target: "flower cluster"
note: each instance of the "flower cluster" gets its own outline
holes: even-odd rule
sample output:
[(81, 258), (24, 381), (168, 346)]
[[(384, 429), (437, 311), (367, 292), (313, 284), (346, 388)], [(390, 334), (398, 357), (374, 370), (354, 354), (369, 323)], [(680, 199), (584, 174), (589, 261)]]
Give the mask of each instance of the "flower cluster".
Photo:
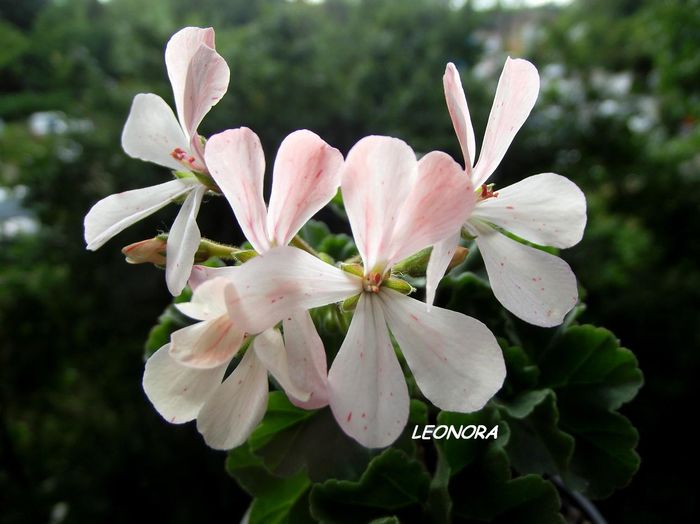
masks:
[[(340, 427), (359, 443), (372, 448), (388, 446), (402, 433), (409, 415), (409, 391), (400, 359), (405, 361), (421, 393), (440, 409), (461, 412), (477, 411), (500, 389), (505, 377), (505, 362), (495, 337), (483, 323), (463, 314), (432, 306), (437, 285), (450, 264), (462, 238), (473, 238), (483, 257), (494, 294), (505, 307), (521, 319), (539, 326), (557, 326), (577, 301), (576, 280), (568, 265), (557, 257), (520, 241), (563, 248), (579, 242), (586, 220), (585, 196), (567, 179), (551, 173), (536, 175), (498, 191), (486, 184), (535, 103), (539, 87), (537, 71), (528, 61), (507, 59), (497, 90), (479, 159), (475, 164), (475, 137), (457, 69), (449, 63), (443, 80), (447, 104), (463, 154), (464, 168), (447, 155), (436, 150), (420, 157), (401, 139), (372, 135), (361, 139), (345, 156), (309, 130), (295, 131), (284, 139), (275, 157), (269, 204), (263, 198), (265, 158), (259, 138), (248, 128), (231, 129), (205, 139), (196, 132), (201, 120), (228, 89), (229, 68), (215, 49), (213, 29), (186, 28), (173, 35), (164, 52), (178, 116), (156, 94), (136, 95), (121, 140), (126, 154), (172, 169), (173, 181), (110, 196), (97, 203), (84, 219), (87, 249), (97, 249), (123, 229), (174, 201), (182, 206), (168, 234), (123, 248), (129, 262), (150, 262), (166, 268), (167, 289), (177, 296), (189, 282), (193, 298), (175, 306), (196, 322), (171, 334), (170, 342), (147, 359), (143, 388), (158, 412), (172, 424), (194, 420), (208, 445), (228, 450), (244, 442), (266, 412), (269, 374), (295, 405), (309, 410), (329, 406)], [(332, 200), (339, 189), (360, 259), (334, 263), (305, 246), (297, 234), (307, 221)], [(202, 238), (195, 220), (205, 194), (224, 195), (253, 251), (227, 248)], [(344, 340), (328, 370), (325, 348), (308, 310), (329, 305), (353, 314)], [(432, 248), (426, 271), (426, 303), (409, 296), (415, 290), (394, 267), (426, 248)], [(212, 244), (227, 252), (236, 265), (214, 268), (194, 265)]]

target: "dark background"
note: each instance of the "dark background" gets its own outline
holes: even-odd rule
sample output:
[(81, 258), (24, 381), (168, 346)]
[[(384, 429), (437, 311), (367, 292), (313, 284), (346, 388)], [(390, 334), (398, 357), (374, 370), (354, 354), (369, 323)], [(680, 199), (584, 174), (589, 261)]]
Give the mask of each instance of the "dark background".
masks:
[[(224, 454), (207, 449), (192, 424), (171, 427), (156, 414), (141, 391), (143, 341), (168, 300), (163, 274), (150, 266), (126, 266), (118, 248), (167, 228), (177, 211), (173, 206), (122, 233), (95, 254), (84, 251), (81, 221), (92, 203), (112, 193), (167, 181), (165, 170), (129, 158), (121, 151), (119, 136), (134, 94), (151, 91), (173, 101), (163, 61), (164, 44), (174, 32), (185, 25), (214, 26), (219, 50), (231, 67), (230, 91), (205, 120), (202, 135), (246, 124), (260, 134), (269, 161), (284, 135), (297, 128), (310, 128), (344, 153), (361, 137), (373, 133), (402, 137), (420, 153), (439, 148), (461, 158), (443, 98), (441, 78), (447, 61), (454, 61), (461, 70), (479, 143), (505, 56), (527, 57), (537, 65), (543, 80), (539, 101), (493, 180), (502, 186), (538, 172), (555, 171), (572, 179), (586, 191), (590, 221), (583, 242), (564, 253), (586, 291), (587, 310), (582, 320), (610, 328), (638, 357), (647, 382), (635, 401), (622, 410), (640, 430), (641, 469), (630, 485), (597, 505), (610, 522), (680, 522), (689, 519), (695, 507), (693, 420), (698, 369), (700, 276), (698, 265), (700, 226), (700, 1), (589, 0), (558, 7), (477, 9), (469, 3), (440, 0), (330, 0), (320, 3), (266, 0), (190, 0), (0, 0), (0, 522), (237, 522), (247, 507), (247, 498), (224, 472)], [(203, 211), (199, 223), (205, 237), (234, 242), (239, 236), (225, 201), (212, 201)]]

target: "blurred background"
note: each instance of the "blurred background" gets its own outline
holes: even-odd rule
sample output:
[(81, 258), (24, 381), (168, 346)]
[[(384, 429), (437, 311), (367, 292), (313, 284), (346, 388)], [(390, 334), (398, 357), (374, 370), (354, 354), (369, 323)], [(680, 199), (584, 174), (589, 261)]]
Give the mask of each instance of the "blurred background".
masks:
[[(700, 0), (475, 1), (421, 0), (331, 0), (321, 1), (245, 0), (0, 0), (0, 522), (237, 522), (247, 507), (247, 498), (224, 472), (224, 454), (207, 449), (192, 424), (171, 427), (152, 408), (141, 390), (144, 339), (169, 300), (162, 273), (150, 266), (127, 266), (118, 249), (169, 227), (176, 212), (174, 205), (124, 232), (95, 254), (84, 250), (81, 221), (92, 203), (112, 193), (167, 181), (165, 170), (128, 158), (120, 148), (120, 133), (135, 93), (154, 92), (173, 102), (162, 55), (166, 41), (185, 25), (214, 26), (219, 50), (231, 67), (230, 91), (203, 122), (202, 135), (246, 124), (260, 135), (270, 161), (283, 136), (297, 128), (310, 128), (344, 153), (361, 137), (373, 133), (401, 137), (422, 153), (439, 148), (462, 160), (443, 97), (442, 74), (448, 60), (460, 68), (478, 138), (482, 136), (498, 77), (507, 54), (532, 60), (541, 72), (542, 88), (538, 102), (493, 179), (499, 187), (539, 172), (555, 171), (572, 179), (587, 192), (590, 220), (583, 242), (564, 253), (585, 289), (588, 308), (581, 320), (610, 328), (638, 357), (647, 382), (636, 400), (622, 410), (640, 430), (641, 469), (630, 485), (597, 505), (609, 522), (683, 522), (696, 507), (692, 390), (699, 364), (700, 242)], [(200, 213), (203, 235), (223, 241), (236, 241), (238, 233), (225, 202), (214, 201)]]

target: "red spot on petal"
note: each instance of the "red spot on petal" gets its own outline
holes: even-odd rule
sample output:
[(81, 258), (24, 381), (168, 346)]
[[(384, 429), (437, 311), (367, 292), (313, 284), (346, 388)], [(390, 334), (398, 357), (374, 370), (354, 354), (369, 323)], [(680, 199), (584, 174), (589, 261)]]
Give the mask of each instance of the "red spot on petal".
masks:
[(352, 417), (352, 412), (349, 412), (346, 419), (347, 422), (350, 422)]

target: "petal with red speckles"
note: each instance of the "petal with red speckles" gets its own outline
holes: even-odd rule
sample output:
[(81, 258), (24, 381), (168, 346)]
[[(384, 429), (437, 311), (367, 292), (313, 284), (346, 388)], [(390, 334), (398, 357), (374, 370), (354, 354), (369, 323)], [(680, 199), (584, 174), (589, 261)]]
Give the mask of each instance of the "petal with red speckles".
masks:
[(429, 310), (434, 301), (437, 288), (447, 269), (459, 244), (460, 236), (460, 230), (445, 239), (435, 244), (432, 250), (426, 272), (426, 303)]
[(288, 396), (300, 399), (304, 401), (308, 400), (310, 395), (309, 391), (302, 385), (296, 384), (290, 377), (290, 372), (287, 353), (282, 335), (278, 329), (274, 328), (270, 328), (257, 335), (253, 341), (252, 348), (255, 352), (257, 357), (276, 380)]
[(485, 133), (478, 161), (473, 169), (473, 184), (476, 189), (487, 180), (499, 165), (516, 134), (526, 120), (535, 104), (539, 91), (539, 75), (534, 65), (524, 59), (512, 59), (508, 57), (500, 77)]
[(501, 387), (506, 374), (505, 364), (501, 350), (493, 334), (483, 323), (460, 313), (436, 307), (427, 312), (423, 303), (389, 289), (382, 289), (380, 295), (387, 322), (422, 392), (434, 404), (445, 411), (470, 412), (480, 409)]
[(343, 431), (366, 447), (377, 448), (388, 446), (396, 440), (403, 430), (408, 419), (409, 398), (405, 379), (389, 337), (389, 332), (385, 322), (380, 299), (375, 295), (363, 294), (360, 298), (347, 335), (329, 371), (328, 380), (331, 410)]
[(448, 62), (443, 79), (443, 83), (446, 101), (455, 132), (459, 141), (463, 155), (465, 166), (465, 170), (470, 177), (476, 154), (475, 136), (471, 121), (466, 98), (458, 71), (454, 64)]
[(586, 201), (583, 193), (578, 186), (565, 177), (552, 173), (543, 173), (526, 178), (521, 181), (497, 191), (497, 196), (480, 201), (475, 208), (472, 217), (492, 223), (525, 239), (536, 244), (564, 248), (573, 246), (581, 240), (586, 223)]
[(211, 320), (202, 321), (175, 331), (171, 336), (170, 353), (171, 357), (183, 365), (194, 368), (205, 369), (213, 368), (230, 361), (239, 349), (244, 338), (244, 333), (235, 327), (227, 315), (222, 315)]
[(205, 160), (211, 175), (230, 204), (244, 234), (257, 252), (262, 253), (270, 248), (266, 223), (267, 210), (263, 198), (263, 182), (265, 167), (265, 159), (259, 138), (252, 130), (242, 127), (217, 134), (211, 137), (207, 143), (205, 151)]
[(567, 312), (571, 310), (578, 301), (576, 278), (568, 264), (558, 257), (511, 239), (483, 223), (471, 222), (478, 234), (476, 241), (484, 261), (494, 295), (511, 312), (526, 322), (543, 327), (551, 327), (561, 324)]
[(309, 219), (329, 202), (336, 193), (340, 184), (340, 169), (343, 163), (343, 155), (336, 149), (331, 147), (317, 135), (307, 130), (298, 130), (286, 137), (280, 146), (274, 164), (272, 188), (267, 219), (267, 228), (271, 237), (276, 245), (286, 245)]

